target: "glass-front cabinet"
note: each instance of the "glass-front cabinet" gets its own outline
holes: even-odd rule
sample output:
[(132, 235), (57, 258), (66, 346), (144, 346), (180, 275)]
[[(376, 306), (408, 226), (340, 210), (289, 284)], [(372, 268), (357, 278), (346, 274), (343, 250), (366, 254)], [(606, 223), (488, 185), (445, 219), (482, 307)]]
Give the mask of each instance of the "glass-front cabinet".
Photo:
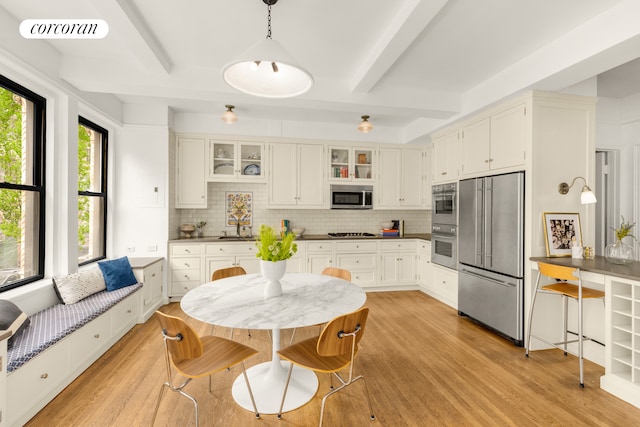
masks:
[(374, 181), (374, 163), (375, 150), (370, 148), (356, 147), (329, 147), (329, 159), (330, 163), (329, 174), (329, 180), (342, 182), (367, 181)]
[(256, 141), (241, 141), (209, 140), (209, 166), (208, 181), (243, 181), (247, 180), (256, 181), (265, 181), (265, 176), (263, 167), (264, 147), (264, 143)]

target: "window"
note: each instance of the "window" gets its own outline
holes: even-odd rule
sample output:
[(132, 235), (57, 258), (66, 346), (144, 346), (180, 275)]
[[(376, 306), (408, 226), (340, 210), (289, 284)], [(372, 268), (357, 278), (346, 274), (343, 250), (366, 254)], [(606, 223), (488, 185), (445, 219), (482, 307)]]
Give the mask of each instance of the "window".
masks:
[(44, 277), (44, 238), (45, 192), (44, 169), (45, 121), (45, 99), (0, 75), (0, 291), (16, 287)]
[(78, 140), (78, 226), (79, 264), (81, 265), (105, 258), (106, 254), (107, 175), (107, 153), (108, 131), (84, 118), (79, 117)]

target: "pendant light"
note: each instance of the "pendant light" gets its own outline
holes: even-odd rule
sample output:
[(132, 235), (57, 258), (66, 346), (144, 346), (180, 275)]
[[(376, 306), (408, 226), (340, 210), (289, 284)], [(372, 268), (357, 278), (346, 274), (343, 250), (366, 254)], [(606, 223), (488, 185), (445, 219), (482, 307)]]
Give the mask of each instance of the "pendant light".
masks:
[(268, 7), (268, 26), (266, 38), (251, 47), (232, 62), (224, 67), (222, 71), (223, 78), (228, 85), (240, 91), (251, 95), (270, 98), (283, 98), (296, 96), (307, 92), (313, 84), (313, 78), (310, 73), (300, 66), (296, 60), (282, 48), (280, 44), (271, 38), (271, 6), (277, 3), (277, 0), (262, 0)]
[(360, 117), (362, 118), (362, 120), (358, 126), (358, 130), (363, 133), (367, 133), (373, 129), (373, 127), (369, 121), (368, 122), (369, 117), (368, 115), (364, 115)]
[(232, 124), (236, 122), (238, 118), (237, 117), (233, 110), (236, 107), (233, 105), (227, 105), (229, 104), (225, 105), (226, 110), (221, 117), (221, 118), (224, 122), (228, 124)]

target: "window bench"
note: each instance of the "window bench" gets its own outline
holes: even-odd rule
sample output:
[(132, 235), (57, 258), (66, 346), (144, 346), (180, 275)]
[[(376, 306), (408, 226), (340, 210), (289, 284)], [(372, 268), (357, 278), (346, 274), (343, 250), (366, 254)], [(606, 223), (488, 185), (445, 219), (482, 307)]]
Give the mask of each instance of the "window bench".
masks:
[[(16, 337), (12, 348), (7, 351), (7, 359), (6, 370), (0, 374), (6, 375), (6, 404), (3, 419), (7, 426), (23, 425), (132, 328), (137, 322), (142, 306), (142, 284), (133, 285), (110, 292), (103, 291), (70, 305), (57, 304), (29, 316), (30, 326), (21, 334)], [(1, 345), (5, 346), (6, 339)]]

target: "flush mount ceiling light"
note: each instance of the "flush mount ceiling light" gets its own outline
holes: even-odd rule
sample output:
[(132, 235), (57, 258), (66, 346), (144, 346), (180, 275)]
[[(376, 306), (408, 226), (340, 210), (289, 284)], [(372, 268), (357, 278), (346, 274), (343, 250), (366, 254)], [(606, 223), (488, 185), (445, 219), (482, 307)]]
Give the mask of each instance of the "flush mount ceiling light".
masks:
[(586, 184), (585, 178), (579, 176), (573, 179), (570, 185), (565, 182), (560, 183), (558, 187), (559, 194), (567, 194), (572, 187), (575, 183), (577, 179), (582, 179), (584, 183), (581, 192), (581, 204), (592, 204), (598, 202), (594, 194), (590, 188)]
[(362, 120), (358, 126), (358, 130), (363, 133), (367, 133), (373, 129), (373, 127), (369, 121), (368, 122), (369, 117), (368, 115), (364, 115), (360, 117), (362, 118)]
[(313, 84), (313, 78), (310, 73), (300, 66), (296, 60), (282, 48), (280, 44), (271, 38), (271, 6), (277, 3), (277, 0), (262, 0), (268, 7), (268, 22), (266, 39), (257, 43), (251, 47), (232, 62), (223, 68), (222, 73), (225, 83), (238, 90), (251, 95), (270, 98), (283, 98), (296, 96), (307, 92)]
[(232, 124), (236, 122), (237, 121), (237, 117), (233, 110), (236, 107), (233, 105), (228, 105), (228, 104), (224, 107), (228, 109), (222, 114), (221, 118), (224, 122), (228, 124)]

